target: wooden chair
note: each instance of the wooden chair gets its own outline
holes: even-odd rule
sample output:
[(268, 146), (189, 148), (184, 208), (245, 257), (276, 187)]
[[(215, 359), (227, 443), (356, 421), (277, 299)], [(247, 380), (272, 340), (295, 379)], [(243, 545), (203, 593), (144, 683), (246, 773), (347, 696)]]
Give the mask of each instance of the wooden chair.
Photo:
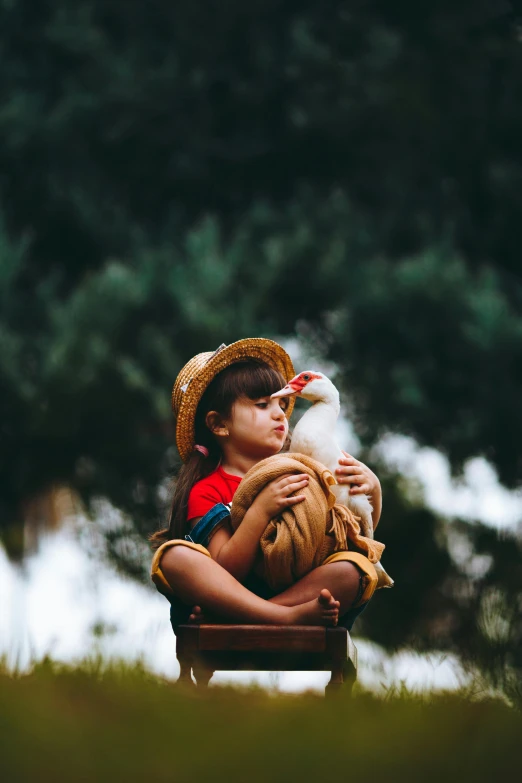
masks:
[(199, 625), (180, 625), (177, 629), (177, 656), (180, 666), (179, 682), (194, 686), (191, 669), (198, 686), (206, 686), (216, 670), (259, 670), (264, 671), (331, 670), (331, 678), (325, 689), (325, 695), (329, 696), (337, 692), (344, 686), (343, 691), (350, 695), (357, 672), (357, 651), (347, 630), (341, 627), (329, 628), (318, 626), (288, 626), (203, 624)]

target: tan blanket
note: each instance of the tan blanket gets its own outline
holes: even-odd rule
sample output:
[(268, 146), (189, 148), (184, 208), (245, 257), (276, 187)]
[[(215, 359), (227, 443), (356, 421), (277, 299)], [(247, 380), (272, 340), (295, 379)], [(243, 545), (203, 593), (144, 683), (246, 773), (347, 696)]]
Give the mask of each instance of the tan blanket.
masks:
[(308, 486), (298, 492), (306, 496), (305, 500), (288, 508), (268, 524), (260, 540), (263, 558), (259, 572), (272, 589), (281, 591), (321, 564), (332, 552), (351, 549), (361, 552), (373, 563), (379, 562), (385, 545), (361, 535), (358, 519), (347, 507), (338, 504), (330, 486), (336, 483), (334, 476), (325, 466), (309, 457), (299, 453), (286, 453), (265, 459), (250, 469), (241, 482), (233, 498), (231, 517), (232, 528), (237, 529), (258, 493), (270, 482), (287, 474), (307, 473), (310, 478)]

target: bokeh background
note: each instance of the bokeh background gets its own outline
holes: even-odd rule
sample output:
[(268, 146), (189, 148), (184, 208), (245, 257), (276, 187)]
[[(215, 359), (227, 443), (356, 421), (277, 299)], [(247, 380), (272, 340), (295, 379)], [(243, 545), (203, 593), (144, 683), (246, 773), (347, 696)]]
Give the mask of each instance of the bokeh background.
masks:
[(162, 523), (177, 466), (169, 393), (178, 369), (194, 354), (246, 336), (271, 336), (286, 345), (299, 369), (316, 366), (328, 372), (341, 391), (344, 418), (339, 430), (345, 446), (375, 469), (383, 484), (384, 508), (379, 530), (396, 588), (378, 594), (355, 628), (366, 657), (389, 661), (409, 651), (410, 659), (443, 661), (513, 699), (520, 699), (522, 667), (522, 264), (522, 22), (516, 4), (502, 0), (338, 1), (189, 2), (96, 0), (6, 0), (0, 4), (0, 501), (1, 650), (11, 667), (26, 667), (46, 654), (67, 660), (100, 651), (144, 657), (153, 668), (175, 675), (174, 646), (168, 626), (168, 604), (149, 586), (147, 535)]

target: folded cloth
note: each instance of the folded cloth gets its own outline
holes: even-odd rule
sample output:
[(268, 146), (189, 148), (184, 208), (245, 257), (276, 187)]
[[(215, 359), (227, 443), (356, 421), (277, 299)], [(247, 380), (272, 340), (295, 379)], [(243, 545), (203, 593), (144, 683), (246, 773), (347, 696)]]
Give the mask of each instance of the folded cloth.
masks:
[(273, 590), (281, 591), (321, 564), (334, 552), (353, 550), (364, 554), (372, 565), (380, 560), (385, 545), (361, 535), (358, 519), (346, 506), (336, 503), (336, 497), (329, 487), (337, 482), (333, 475), (324, 465), (305, 455), (298, 453), (287, 453), (270, 457), (258, 463), (247, 472), (234, 495), (231, 512), (231, 523), (234, 530), (238, 528), (257, 495), (268, 483), (287, 474), (307, 474), (310, 478), (308, 486), (298, 492), (305, 495), (305, 500), (289, 507), (269, 522), (260, 540), (262, 558), (256, 569)]

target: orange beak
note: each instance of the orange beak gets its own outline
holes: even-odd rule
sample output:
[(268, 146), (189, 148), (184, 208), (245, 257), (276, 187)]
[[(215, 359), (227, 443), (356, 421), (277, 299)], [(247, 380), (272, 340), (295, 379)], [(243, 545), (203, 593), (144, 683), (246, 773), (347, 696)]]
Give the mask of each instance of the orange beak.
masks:
[(276, 398), (288, 396), (298, 394), (300, 390), (297, 388), (295, 388), (289, 383), (282, 389), (272, 394), (270, 398)]

